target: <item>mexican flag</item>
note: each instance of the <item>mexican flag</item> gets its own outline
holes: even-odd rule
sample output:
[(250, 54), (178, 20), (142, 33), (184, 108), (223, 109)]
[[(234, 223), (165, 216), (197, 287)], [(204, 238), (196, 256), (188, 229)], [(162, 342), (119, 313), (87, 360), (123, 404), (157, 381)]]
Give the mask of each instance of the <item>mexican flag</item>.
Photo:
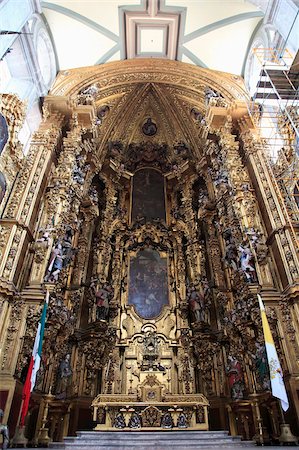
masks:
[(282, 408), (285, 412), (289, 408), (289, 404), (287, 395), (283, 379), (283, 376), (277, 353), (268, 321), (263, 303), (260, 295), (257, 294), (259, 302), (261, 313), (264, 336), (266, 349), (267, 358), (269, 366), (270, 372), (270, 376), (272, 395), (280, 400)]
[(41, 356), (43, 340), (46, 319), (46, 315), (48, 306), (49, 298), (49, 291), (47, 291), (45, 299), (41, 318), (39, 322), (33, 349), (27, 374), (25, 383), (23, 389), (22, 398), (23, 402), (22, 407), (20, 421), (20, 426), (24, 426), (25, 420), (28, 410), (30, 398), (31, 393), (35, 385), (37, 373), (40, 367)]

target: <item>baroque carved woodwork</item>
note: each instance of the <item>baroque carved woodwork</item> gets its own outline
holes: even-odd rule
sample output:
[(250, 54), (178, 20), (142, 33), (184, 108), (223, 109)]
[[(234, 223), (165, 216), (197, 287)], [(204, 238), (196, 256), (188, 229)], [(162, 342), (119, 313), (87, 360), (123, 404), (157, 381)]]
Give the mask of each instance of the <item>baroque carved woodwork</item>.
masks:
[[(2, 258), (0, 269), (4, 355), (1, 360), (2, 373), (23, 381), (45, 290), (49, 290), (50, 297), (40, 377), (35, 393), (36, 402), (43, 395), (50, 395), (49, 416), (57, 417), (59, 402), (92, 404), (98, 429), (145, 428), (208, 429), (207, 406), (236, 409), (238, 403), (269, 390), (268, 380), (261, 371), (264, 346), (257, 296), (259, 292), (264, 296), (273, 334), (281, 355), (284, 372), (293, 380), (297, 369), (290, 359), (298, 356), (296, 307), (298, 299), (298, 259), (294, 237), (286, 212), (278, 199), (276, 185), (263, 154), (262, 143), (247, 112), (247, 96), (240, 78), (190, 66), (183, 74), (180, 63), (135, 60), (60, 73), (50, 94), (45, 100), (42, 125), (33, 137), (31, 147), (5, 206), (1, 223)], [(63, 361), (69, 367), (67, 384), (61, 381)], [(281, 346), (281, 333), (288, 337), (288, 343)]]

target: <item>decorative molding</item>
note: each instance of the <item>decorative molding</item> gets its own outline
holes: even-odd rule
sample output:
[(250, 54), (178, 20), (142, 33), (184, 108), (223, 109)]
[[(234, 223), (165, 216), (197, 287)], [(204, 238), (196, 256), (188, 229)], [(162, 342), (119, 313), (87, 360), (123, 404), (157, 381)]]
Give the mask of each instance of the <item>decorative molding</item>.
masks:
[[(124, 43), (123, 54), (123, 58), (132, 59), (132, 58), (151, 57), (167, 58), (173, 60), (177, 59), (177, 53), (184, 23), (185, 8), (165, 7), (165, 3), (154, 0), (150, 2), (145, 2), (141, 5), (142, 9), (139, 7), (125, 6), (120, 9), (120, 35)], [(150, 46), (155, 38), (157, 41), (155, 46), (159, 45), (161, 51), (151, 51)], [(151, 31), (157, 35), (151, 37), (151, 42), (147, 44), (146, 31)], [(149, 50), (145, 49), (149, 44)]]

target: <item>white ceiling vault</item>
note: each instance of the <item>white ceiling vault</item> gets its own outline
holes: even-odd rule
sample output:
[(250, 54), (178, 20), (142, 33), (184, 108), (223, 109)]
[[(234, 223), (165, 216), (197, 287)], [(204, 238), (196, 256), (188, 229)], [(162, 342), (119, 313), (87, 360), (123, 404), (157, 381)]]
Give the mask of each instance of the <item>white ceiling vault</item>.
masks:
[(262, 10), (248, 0), (129, 0), (125, 1), (109, 0), (54, 0), (50, 2), (41, 1), (43, 12), (51, 31), (55, 46), (60, 70), (93, 65), (123, 59), (151, 57), (177, 60), (216, 70), (234, 73), (240, 75), (244, 66), (244, 61), (253, 36), (260, 24), (264, 15)]

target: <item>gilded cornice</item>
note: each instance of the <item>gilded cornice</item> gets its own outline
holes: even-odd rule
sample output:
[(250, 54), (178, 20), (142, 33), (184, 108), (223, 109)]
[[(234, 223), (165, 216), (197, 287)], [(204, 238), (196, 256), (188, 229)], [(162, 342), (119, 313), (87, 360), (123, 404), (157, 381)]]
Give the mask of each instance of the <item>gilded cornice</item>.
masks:
[(208, 86), (220, 92), (228, 101), (241, 100), (245, 101), (249, 100), (242, 78), (232, 74), (200, 68), (190, 64), (175, 61), (156, 59), (135, 59), (108, 63), (104, 65), (67, 70), (59, 73), (50, 94), (57, 96), (74, 96), (81, 90), (93, 84), (99, 83), (100, 92), (106, 89), (111, 90), (112, 86), (117, 87), (130, 84), (143, 83), (149, 83), (170, 84), (181, 88), (184, 87), (188, 90), (191, 97), (199, 93), (203, 94), (205, 87)]

